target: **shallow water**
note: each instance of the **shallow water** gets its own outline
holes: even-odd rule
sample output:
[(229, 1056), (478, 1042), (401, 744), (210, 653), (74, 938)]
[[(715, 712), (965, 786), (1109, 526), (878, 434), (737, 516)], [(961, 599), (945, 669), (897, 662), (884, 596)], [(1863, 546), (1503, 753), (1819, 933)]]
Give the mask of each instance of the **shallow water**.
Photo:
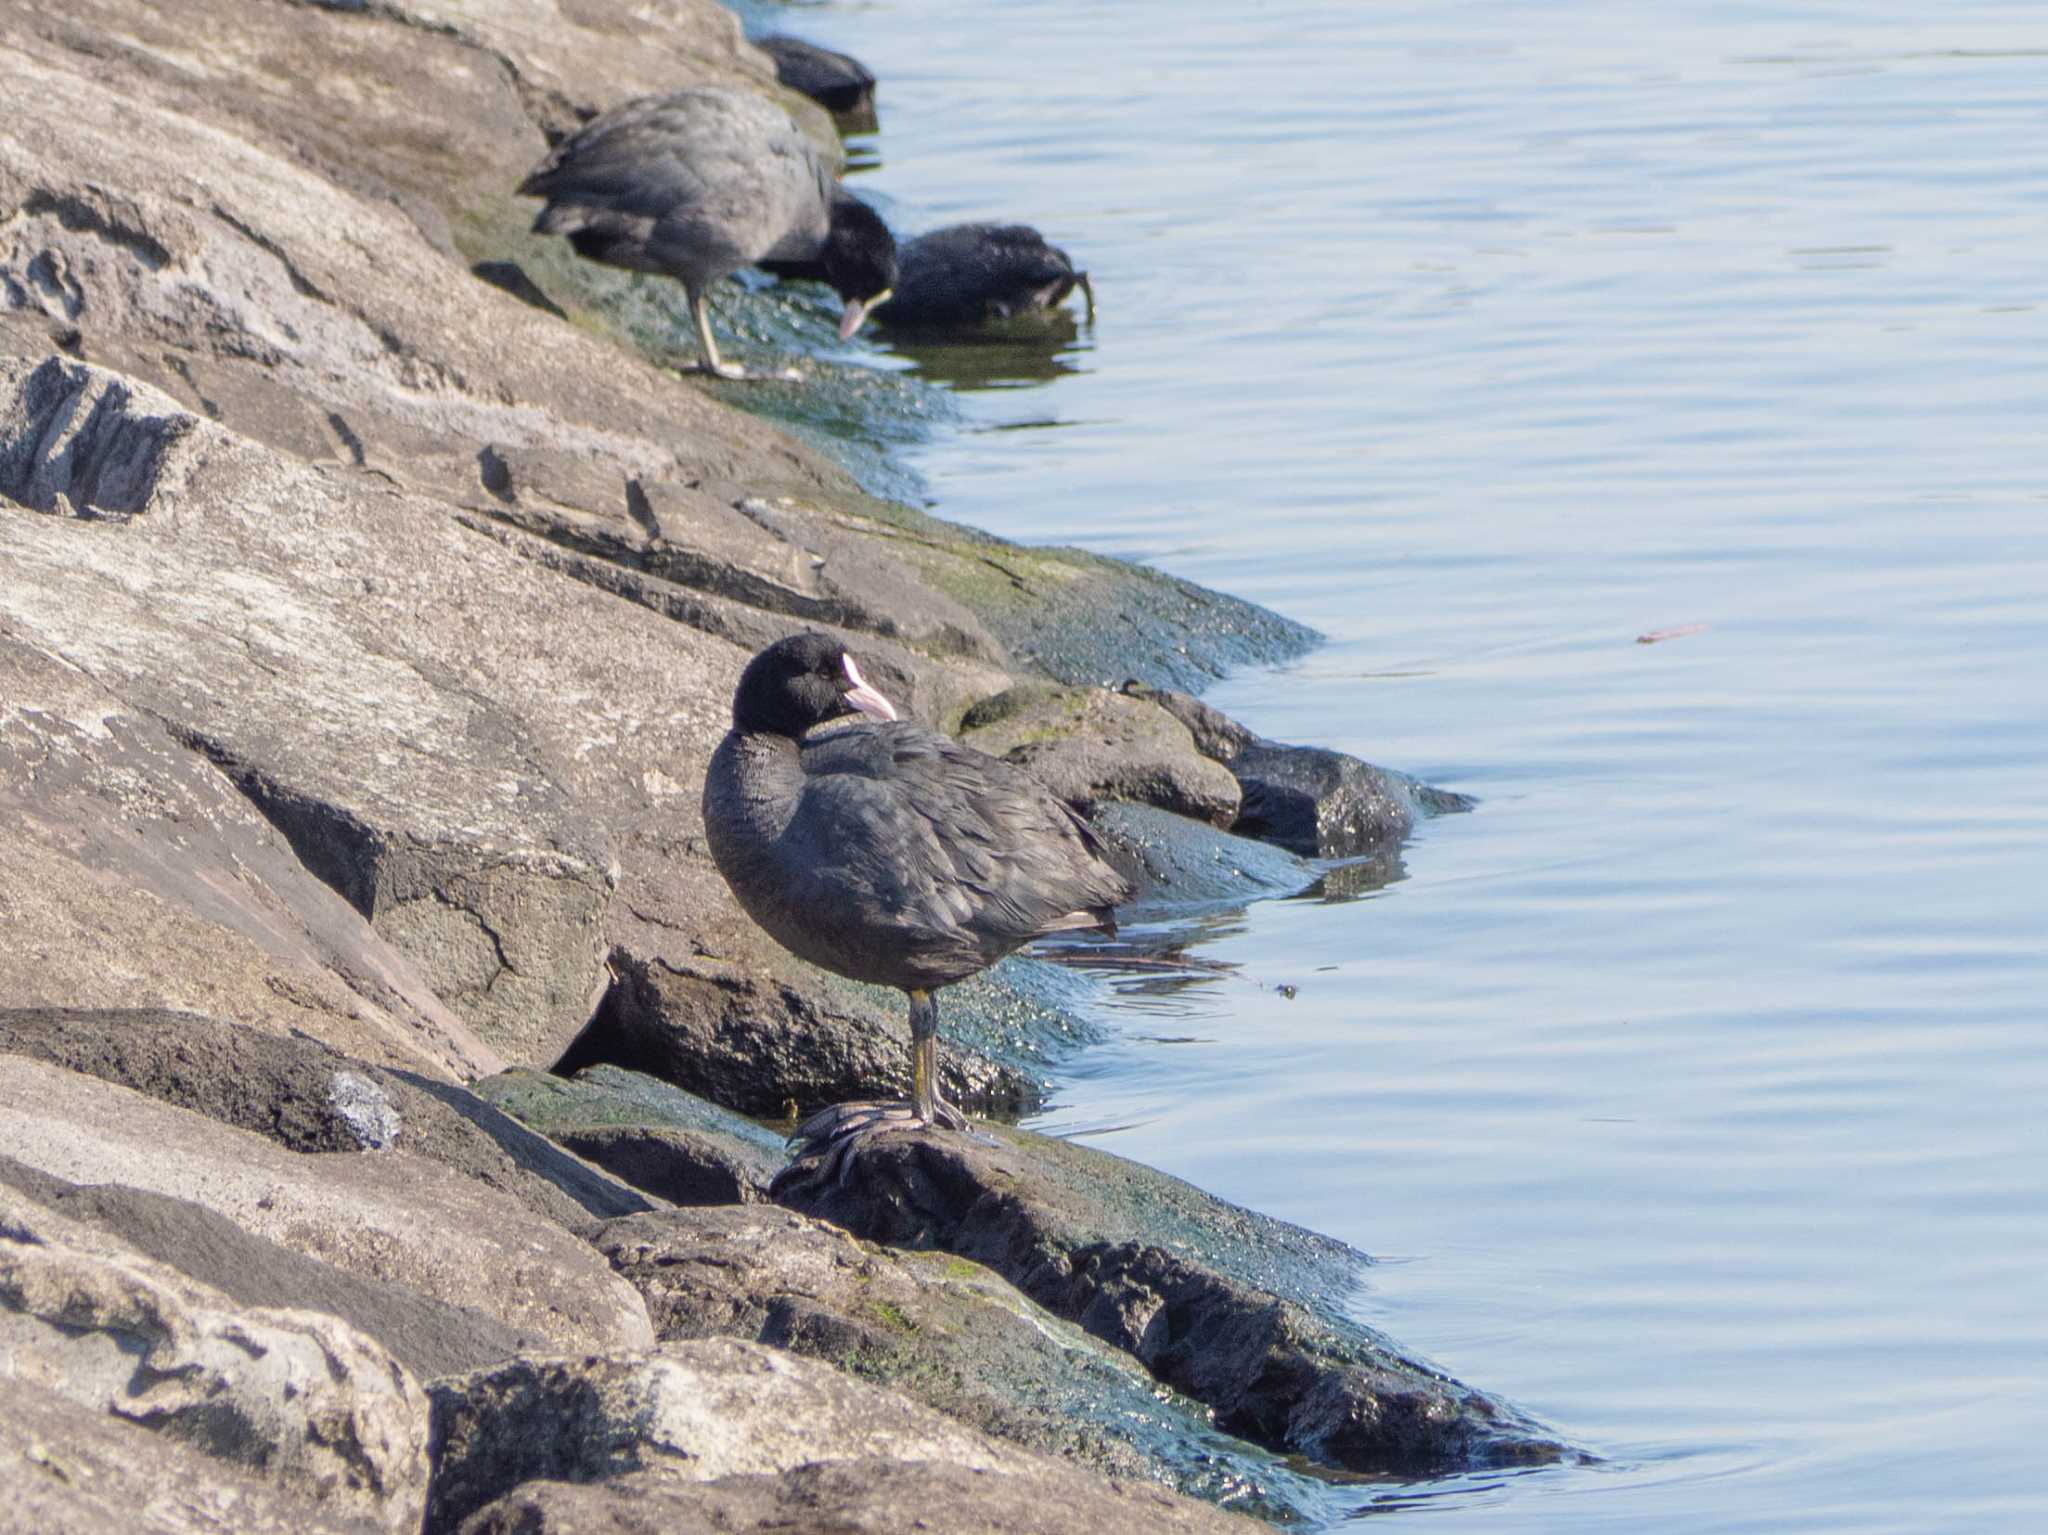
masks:
[(991, 215), (1036, 221), (1093, 271), (1103, 312), (1037, 346), (910, 359), (867, 341), (852, 353), (964, 387), (958, 419), (905, 449), (939, 512), (1006, 534), (1136, 556), (1315, 623), (1331, 642), (1292, 668), (1224, 679), (1209, 698), (1268, 736), (1329, 744), (1483, 797), (1477, 813), (1430, 822), (1404, 853), (1405, 877), (1360, 901), (1269, 901), (1218, 927), (1196, 952), (1237, 972), (1108, 998), (1112, 1042), (1077, 1059), (1044, 1121), (1380, 1255), (1359, 1314), (1603, 1457), (1598, 1465), (1346, 1492), (1343, 1506), (1439, 1531), (2031, 1531), (2044, 1527), (2048, 1375), (2048, 942), (2048, 545), (2042, 390), (2048, 20), (2022, 4), (1406, 5), (1049, 0), (878, 0), (783, 9), (782, 25), (859, 54), (885, 82), (866, 190), (906, 229)]

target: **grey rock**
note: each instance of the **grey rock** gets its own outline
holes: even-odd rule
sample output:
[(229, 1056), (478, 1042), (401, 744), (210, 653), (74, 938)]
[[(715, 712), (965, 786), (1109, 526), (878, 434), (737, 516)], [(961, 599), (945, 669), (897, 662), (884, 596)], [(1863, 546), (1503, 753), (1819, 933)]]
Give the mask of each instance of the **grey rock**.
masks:
[[(0, 817), (11, 830), (0, 842), (0, 921), (10, 938), (0, 949), (0, 1000), (104, 1007), (150, 1005), (218, 1011), (273, 1034), (302, 1033), (365, 1059), (452, 1079), (502, 1067), (502, 1060), (436, 997), (427, 979), (330, 888), (308, 873), (286, 841), (207, 758), (180, 745), (158, 719), (123, 702), (71, 664), (15, 641), (0, 623)], [(0, 547), (12, 517), (0, 508)]]
[(284, 1486), (363, 1516), (394, 1535), (417, 1530), (427, 1491), (427, 1402), (417, 1385), (381, 1346), (336, 1318), (312, 1312), (240, 1308), (219, 1293), (9, 1191), (0, 1191), (0, 1353), (10, 1375), (107, 1413), (134, 1420), (214, 1456), (260, 1470)]
[(602, 1064), (579, 1072), (574, 1079), (518, 1069), (474, 1084), (474, 1091), (524, 1124), (635, 1187), (678, 1205), (727, 1204), (765, 1199), (767, 1187), (786, 1159), (782, 1137), (660, 1079)]
[(1412, 1475), (1558, 1460), (1568, 1452), (1511, 1409), (1448, 1378), (1341, 1315), (1333, 1303), (1356, 1279), (1358, 1256), (1313, 1234), (1223, 1203), (1166, 1176), (1070, 1143), (999, 1129), (992, 1147), (955, 1134), (920, 1132), (874, 1136), (795, 1162), (774, 1189), (781, 1201), (877, 1242), (941, 1248), (990, 1265), (1045, 1308), (1129, 1353), (1166, 1383), (1211, 1406), (1218, 1428), (1257, 1443), (1355, 1473)]
[(726, 1335), (823, 1360), (1021, 1447), (1074, 1460), (1104, 1474), (1158, 1483), (1210, 1500), (1300, 1517), (1315, 1499), (1301, 1477), (1256, 1451), (1213, 1430), (1203, 1409), (1162, 1388), (1132, 1360), (1040, 1309), (986, 1267), (947, 1254), (884, 1249), (785, 1209), (754, 1206), (662, 1212), (610, 1221), (593, 1233), (593, 1242), (641, 1292), (663, 1341)]
[(1033, 1460), (903, 1398), (862, 1383), (830, 1367), (774, 1350), (726, 1339), (665, 1344), (648, 1353), (521, 1359), (496, 1368), (430, 1383), (435, 1463), (426, 1519), (427, 1532), (455, 1529), (470, 1513), (528, 1480), (592, 1481), (645, 1471), (667, 1482), (697, 1482), (738, 1474), (777, 1473), (820, 1461), (870, 1458), (940, 1460), (975, 1469), (1006, 1470), (1034, 1464)]
[(6, 1410), (0, 1413), (0, 1490), (4, 1490), (6, 1529), (43, 1535), (225, 1535), (369, 1535), (384, 1528), (373, 1516), (313, 1501), (132, 1422), (17, 1377), (5, 1383)]
[(101, 1078), (303, 1152), (348, 1152), (400, 1146), (519, 1200), (538, 1215), (565, 1227), (649, 1208), (648, 1201), (561, 1150), (471, 1092), (415, 1073), (394, 1072), (344, 1056), (312, 1040), (265, 1035), (201, 1015), (155, 1010), (0, 1009), (0, 1053), (23, 1055)]
[(548, 1345), (538, 1333), (520, 1332), (482, 1314), (422, 1297), (397, 1284), (349, 1273), (252, 1234), (203, 1205), (114, 1184), (75, 1185), (0, 1156), (0, 1182), (73, 1222), (89, 1227), (221, 1293), (241, 1308), (275, 1308), (319, 1312), (340, 1318), (379, 1343), (417, 1379), (469, 1370)]
[(732, 1476), (697, 1485), (680, 1485), (642, 1474), (587, 1485), (552, 1480), (529, 1483), (486, 1507), (462, 1527), (463, 1535), (641, 1535), (654, 1530), (714, 1530), (729, 1535), (767, 1535), (798, 1531), (853, 1535), (895, 1535), (908, 1530), (939, 1530), (948, 1535), (1101, 1535), (1105, 1532), (1146, 1532), (1150, 1535), (1249, 1535), (1269, 1528), (1143, 1484), (1103, 1481), (1051, 1462), (1024, 1472), (981, 1470), (927, 1460), (865, 1459), (808, 1465), (779, 1475)]
[(117, 1183), (201, 1204), (255, 1235), (363, 1277), (395, 1283), (429, 1298), (482, 1313), (518, 1332), (543, 1335), (558, 1349), (642, 1346), (653, 1337), (642, 1301), (586, 1244), (509, 1196), (432, 1160), (402, 1150), (315, 1155), (286, 1151), (270, 1141), (107, 1083), (14, 1055), (0, 1055), (0, 1153), (46, 1174), (80, 1184)]
[(805, 623), (889, 638), (928, 653), (1003, 666), (1003, 650), (971, 610), (922, 580), (880, 540), (786, 494), (769, 500), (738, 487), (620, 476), (601, 461), (544, 448), (504, 448), (488, 444), (480, 456), (480, 473), (494, 516), (517, 528), (681, 586)]
[(1257, 736), (1199, 699), (1140, 681), (1128, 681), (1123, 693), (1156, 704), (1188, 726), (1199, 750), (1227, 766), (1242, 788), (1242, 806), (1231, 829), (1239, 835), (1269, 841), (1306, 857), (1349, 858), (1385, 850), (1408, 835), (1419, 818), (1469, 810), (1477, 803), (1471, 796), (1432, 787), (1408, 775), (1377, 767), (1331, 749), (1281, 744)]
[[(78, 516), (39, 516), (0, 505), (0, 618), (211, 758), (290, 842), (299, 859), (414, 961), (440, 994), (514, 1058), (556, 1052), (587, 1018), (613, 880), (610, 841), (545, 765), (543, 748), (515, 706), (486, 697), (479, 668), (460, 655), (461, 600), (441, 583), (484, 576), (468, 537), (433, 511), (344, 487), (202, 421), (166, 434), (161, 421), (176, 409), (151, 390), (81, 364), (0, 359), (0, 494), (34, 506), (62, 493)], [(90, 516), (107, 466), (152, 452), (149, 502), (112, 529)], [(493, 598), (499, 620), (514, 619), (521, 566), (504, 558), (514, 584)], [(561, 621), (561, 603), (530, 590), (533, 623)]]
[(1238, 816), (1240, 790), (1230, 771), (1198, 753), (1187, 727), (1158, 706), (1101, 688), (1058, 688), (1026, 683), (971, 707), (962, 720), (961, 739), (968, 745), (1026, 768), (1069, 802), (1083, 807), (1100, 800), (1131, 801), (1228, 828)]

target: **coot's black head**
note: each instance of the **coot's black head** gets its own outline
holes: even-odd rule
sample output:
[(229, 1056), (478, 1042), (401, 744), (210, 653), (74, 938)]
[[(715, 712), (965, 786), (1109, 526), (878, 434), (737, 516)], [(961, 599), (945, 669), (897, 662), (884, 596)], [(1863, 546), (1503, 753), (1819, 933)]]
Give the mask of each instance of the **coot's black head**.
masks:
[(828, 232), (820, 260), (825, 279), (845, 301), (839, 329), (841, 339), (850, 338), (868, 314), (890, 296), (898, 277), (896, 242), (878, 213), (841, 189), (835, 192)]
[(883, 721), (898, 717), (890, 701), (867, 683), (852, 655), (836, 639), (815, 631), (805, 631), (777, 642), (758, 653), (743, 671), (734, 699), (733, 721), (739, 731), (799, 737), (815, 724), (855, 711)]

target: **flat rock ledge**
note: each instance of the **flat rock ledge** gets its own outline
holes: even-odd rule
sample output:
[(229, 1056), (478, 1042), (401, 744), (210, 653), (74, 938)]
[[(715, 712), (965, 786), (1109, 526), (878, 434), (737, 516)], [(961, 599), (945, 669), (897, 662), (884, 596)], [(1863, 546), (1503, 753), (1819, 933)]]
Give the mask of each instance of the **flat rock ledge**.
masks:
[[(780, 1490), (784, 1477), (817, 1476), (824, 1465), (942, 1466), (950, 1474), (1014, 1477), (1048, 1490), (1068, 1489), (1085, 1503), (1114, 1507), (1118, 1491), (1075, 1470), (999, 1443), (941, 1415), (819, 1363), (748, 1343), (710, 1340), (661, 1345), (652, 1352), (527, 1360), (431, 1384), (435, 1467), (425, 1523), (427, 1535), (458, 1529), (718, 1529), (712, 1517), (648, 1521), (643, 1497), (688, 1508), (706, 1497), (701, 1485), (751, 1477), (760, 1502), (793, 1496)], [(603, 1479), (601, 1492), (582, 1499), (582, 1517), (559, 1510), (547, 1526), (512, 1514), (465, 1524), (470, 1515), (521, 1483), (586, 1483)], [(1250, 1531), (1242, 1521), (1156, 1489), (1154, 1506), (1185, 1521), (1167, 1528)], [(955, 1507), (927, 1509), (936, 1529), (958, 1530)], [(838, 1529), (814, 1509), (796, 1528)], [(551, 1497), (528, 1488), (514, 1498)]]
[(1048, 1311), (1127, 1352), (1167, 1384), (1212, 1408), (1218, 1428), (1256, 1443), (1352, 1473), (1413, 1475), (1558, 1461), (1570, 1453), (1510, 1407), (1462, 1385), (1340, 1314), (1337, 1303), (1355, 1275), (1337, 1244), (1215, 1200), (1176, 1180), (1092, 1150), (1014, 1130), (991, 1129), (989, 1145), (965, 1136), (920, 1132), (879, 1133), (793, 1163), (774, 1186), (779, 1201), (879, 1243), (938, 1248), (987, 1265)]

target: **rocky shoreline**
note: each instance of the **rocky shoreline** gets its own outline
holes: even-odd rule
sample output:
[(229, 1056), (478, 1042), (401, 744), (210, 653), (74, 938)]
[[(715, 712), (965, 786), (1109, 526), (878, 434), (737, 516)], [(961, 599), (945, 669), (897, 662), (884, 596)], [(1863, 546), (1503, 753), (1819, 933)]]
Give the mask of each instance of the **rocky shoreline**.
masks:
[[(1249, 604), (1078, 551), (1018, 547), (876, 497), (835, 460), (633, 349), (666, 296), (532, 238), (512, 187), (553, 136), (628, 93), (712, 80), (765, 91), (836, 146), (822, 112), (781, 92), (730, 14), (706, 2), (23, 0), (0, 14), (0, 83), (19, 109), (0, 130), (0, 1344), (0, 1487), (36, 1530), (493, 1530), (721, 1528), (1206, 1529), (1314, 1515), (1327, 1475), (1408, 1476), (1566, 1455), (1541, 1429), (1345, 1318), (1362, 1256), (1100, 1153), (1001, 1128), (988, 1146), (897, 1136), (827, 1166), (788, 1166), (768, 1119), (899, 1082), (908, 1031), (899, 1000), (802, 966), (741, 915), (706, 856), (696, 799), (740, 666), (758, 645), (807, 623), (841, 632), (916, 716), (1027, 764), (1092, 813), (1153, 918), (1305, 888), (1334, 860), (1390, 855), (1417, 816), (1464, 808), (1458, 798), (1334, 754), (1259, 741), (1190, 696), (1229, 666), (1297, 654), (1314, 636)], [(974, 1111), (1012, 1118), (1040, 1102), (1048, 1068), (1086, 1038), (1085, 975), (1028, 954), (948, 993), (945, 1088)], [(722, 314), (742, 336), (805, 334), (806, 295), (732, 293)]]

